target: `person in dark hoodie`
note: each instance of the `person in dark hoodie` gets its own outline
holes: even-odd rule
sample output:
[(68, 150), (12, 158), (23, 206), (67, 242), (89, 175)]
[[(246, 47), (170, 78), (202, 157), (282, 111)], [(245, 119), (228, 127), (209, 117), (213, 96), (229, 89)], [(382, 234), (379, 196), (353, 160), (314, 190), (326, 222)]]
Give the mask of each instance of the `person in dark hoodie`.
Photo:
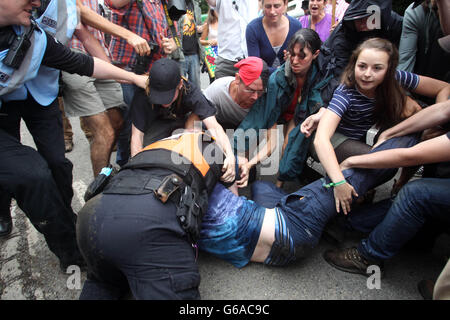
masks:
[(327, 106), (333, 95), (334, 90), (338, 86), (340, 77), (349, 60), (354, 49), (365, 40), (375, 37), (383, 38), (389, 40), (398, 46), (402, 30), (402, 26), (403, 18), (392, 10), (392, 1), (380, 0), (353, 0), (347, 9), (341, 22), (323, 45), (320, 53), (318, 57), (319, 68), (321, 73), (320, 78), (324, 79), (331, 75), (334, 76), (322, 90), (322, 99)]

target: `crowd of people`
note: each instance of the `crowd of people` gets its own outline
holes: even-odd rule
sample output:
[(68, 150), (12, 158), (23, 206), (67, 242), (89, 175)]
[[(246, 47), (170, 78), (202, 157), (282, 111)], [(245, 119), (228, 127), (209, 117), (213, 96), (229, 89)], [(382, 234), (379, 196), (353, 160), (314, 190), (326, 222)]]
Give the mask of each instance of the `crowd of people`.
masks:
[[(199, 299), (200, 278), (196, 257), (198, 249), (209, 252), (241, 269), (251, 261), (279, 267), (305, 258), (318, 243), (330, 223), (339, 218), (341, 233), (350, 230), (365, 234), (357, 247), (329, 249), (323, 257), (330, 265), (342, 271), (367, 275), (368, 266), (376, 265), (384, 272), (384, 262), (397, 254), (430, 221), (439, 221), (440, 229), (427, 230), (426, 237), (433, 240), (441, 232), (450, 232), (450, 203), (447, 197), (450, 178), (450, 2), (439, 0), (413, 1), (402, 16), (392, 11), (392, 1), (373, 0), (333, 1), (319, 0), (303, 1), (305, 15), (297, 19), (287, 14), (288, 0), (205, 0), (209, 6), (207, 22), (202, 23), (200, 1), (130, 0), (104, 0), (111, 17), (101, 17), (97, 0), (0, 0), (0, 159), (0, 237), (7, 238), (13, 228), (10, 209), (12, 197), (37, 230), (43, 234), (50, 250), (59, 258), (61, 271), (74, 264), (88, 269), (80, 299), (119, 299), (131, 292), (134, 299)], [(63, 154), (73, 148), (67, 137), (68, 121), (64, 117), (79, 117), (89, 141), (93, 180), (83, 208), (76, 214), (72, 208), (72, 164)], [(450, 261), (444, 268), (435, 285), (420, 285), (421, 293), (428, 298), (450, 299)], [(319, 179), (309, 177), (300, 189), (289, 194), (283, 189), (285, 182), (307, 177), (307, 158), (320, 162), (327, 174)], [(280, 142), (275, 185), (256, 174), (256, 167), (272, 154)], [(399, 168), (403, 169), (390, 198), (372, 204), (374, 189), (393, 178)], [(24, 119), (38, 150), (20, 144), (20, 121)], [(200, 81), (201, 68), (209, 74), (210, 85), (202, 91)], [(240, 189), (250, 186), (252, 200), (240, 196)], [(372, 145), (367, 138), (370, 128), (378, 131)], [(408, 182), (422, 165), (421, 178)], [(115, 165), (110, 157), (117, 147)]]

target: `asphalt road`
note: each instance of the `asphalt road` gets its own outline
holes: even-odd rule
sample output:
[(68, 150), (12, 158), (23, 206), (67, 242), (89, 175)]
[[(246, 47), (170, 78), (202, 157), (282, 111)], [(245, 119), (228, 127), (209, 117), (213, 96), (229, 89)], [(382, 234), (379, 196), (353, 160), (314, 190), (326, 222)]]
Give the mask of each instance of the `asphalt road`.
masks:
[[(435, 279), (445, 264), (436, 253), (437, 249), (428, 252), (406, 249), (385, 264), (385, 276), (379, 281), (379, 288), (373, 288), (374, 281), (368, 283), (367, 278), (361, 275), (355, 275), (339, 271), (328, 265), (322, 258), (322, 253), (333, 245), (322, 239), (319, 244), (308, 258), (286, 267), (270, 267), (255, 263), (251, 263), (242, 269), (237, 269), (230, 264), (201, 251), (198, 260), (201, 276), (200, 292), (203, 299), (218, 300), (222, 299), (237, 300), (247, 299), (276, 300), (332, 299), (343, 300), (361, 299), (366, 300), (407, 300), (422, 299), (417, 289), (417, 282), (424, 278)], [(65, 274), (60, 271), (57, 258), (48, 250), (41, 234), (36, 231), (20, 210), (14, 205), (13, 210), (14, 226), (12, 234), (7, 239), (0, 239), (0, 300), (7, 300), (67, 300), (78, 299), (86, 274), (71, 270)], [(73, 207), (76, 213), (84, 205), (83, 194), (92, 177), (88, 143), (80, 129), (78, 119), (71, 118), (74, 133), (74, 150), (66, 155), (74, 163), (74, 175), (73, 186), (74, 190)], [(378, 188), (377, 198), (386, 197), (390, 189), (391, 182)], [(34, 146), (32, 140), (24, 125), (22, 125), (23, 144)], [(202, 74), (202, 88), (208, 84), (207, 76)], [(358, 243), (354, 240), (345, 242), (346, 246)], [(295, 190), (295, 184), (287, 186)], [(111, 158), (115, 161), (115, 153)]]

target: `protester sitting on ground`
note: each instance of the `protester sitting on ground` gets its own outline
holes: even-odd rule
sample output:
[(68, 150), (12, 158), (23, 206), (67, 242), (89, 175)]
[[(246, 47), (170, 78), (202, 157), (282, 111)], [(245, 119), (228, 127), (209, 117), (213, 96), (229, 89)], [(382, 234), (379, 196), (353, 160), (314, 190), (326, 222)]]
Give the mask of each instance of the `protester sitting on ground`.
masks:
[[(221, 173), (221, 165), (224, 155), (214, 142), (211, 148), (211, 139), (199, 132), (186, 132), (153, 143), (139, 153), (116, 175), (108, 182), (102, 193), (87, 201), (79, 215), (77, 223), (77, 233), (80, 249), (88, 265), (88, 276), (79, 299), (118, 299), (130, 289), (135, 299), (192, 299), (199, 298), (198, 287), (200, 279), (195, 259), (197, 243), (201, 249), (214, 254), (240, 268), (252, 261), (281, 266), (305, 256), (318, 243), (325, 223), (336, 214), (332, 190), (323, 186), (324, 182), (319, 180), (291, 194), (287, 195), (271, 183), (258, 181), (253, 184), (254, 202), (237, 196), (217, 182)], [(391, 179), (396, 169), (384, 170), (347, 170), (346, 176), (360, 192)], [(412, 136), (388, 140), (376, 150), (411, 146), (417, 142), (417, 137)], [(188, 227), (187, 215), (197, 208), (206, 210), (206, 202), (208, 206), (207, 211), (197, 211), (197, 216)], [(171, 279), (173, 285), (168, 281), (155, 281), (155, 274), (161, 279)], [(161, 265), (165, 271), (161, 274)]]
[[(184, 132), (151, 144), (138, 153), (110, 180), (101, 194), (87, 201), (84, 207), (80, 210), (77, 222), (77, 237), (80, 249), (88, 265), (88, 276), (79, 299), (120, 299), (130, 290), (135, 299), (200, 299), (199, 289), (200, 277), (197, 265), (197, 242), (202, 217), (207, 209), (208, 197), (222, 174), (224, 155), (217, 142), (202, 132)], [(152, 80), (159, 62), (155, 62), (150, 75)]]
[(382, 132), (418, 111), (409, 109), (405, 106), (406, 96), (402, 87), (417, 93), (436, 98), (436, 102), (446, 101), (450, 93), (450, 85), (442, 81), (402, 71), (396, 69), (398, 62), (398, 51), (390, 41), (379, 38), (372, 38), (362, 43), (354, 52), (342, 76), (342, 84), (337, 88), (327, 109), (322, 108), (314, 117), (314, 121), (308, 124), (305, 134), (309, 135), (316, 126), (317, 130), (314, 142), (313, 158), (315, 153), (334, 184), (338, 184), (335, 189), (336, 208), (339, 213), (341, 206), (345, 215), (350, 211), (352, 196), (356, 196), (355, 191), (350, 184), (346, 183), (338, 164), (349, 156), (368, 153), (371, 147), (364, 142), (368, 131), (374, 124)]
[[(450, 200), (448, 196), (448, 191), (450, 187), (450, 180), (448, 175), (446, 178), (424, 178), (407, 183), (400, 191), (393, 201), (389, 201), (388, 206), (378, 206), (374, 210), (371, 206), (365, 210), (369, 215), (380, 208), (385, 208), (377, 215), (384, 217), (374, 226), (367, 238), (362, 239), (357, 247), (325, 251), (324, 256), (326, 261), (339, 270), (367, 275), (367, 266), (372, 265), (378, 265), (383, 272), (384, 261), (393, 258), (407, 242), (413, 238), (427, 220), (438, 219), (439, 223), (449, 225), (450, 221)], [(420, 143), (412, 147), (375, 152), (366, 155), (352, 156), (340, 164), (341, 171), (350, 168), (370, 168), (374, 169), (410, 166), (446, 161), (450, 161), (450, 131), (443, 135)], [(424, 109), (416, 114), (384, 132), (380, 137), (377, 146), (387, 140), (424, 130), (435, 126), (449, 124), (450, 118), (450, 99)]]
[(184, 127), (193, 128), (195, 120), (199, 118), (224, 150), (226, 157), (223, 167), (224, 173), (224, 181), (228, 182), (235, 177), (235, 159), (230, 142), (222, 127), (215, 118), (216, 110), (213, 104), (205, 98), (200, 89), (194, 84), (181, 76), (179, 64), (174, 60), (163, 58), (154, 62), (148, 77), (148, 85), (146, 90), (137, 89), (132, 102), (131, 115), (132, 119), (131, 156), (136, 155), (144, 146), (161, 139), (172, 135), (173, 131)]
[(344, 17), (323, 45), (319, 54), (318, 61), (321, 79), (334, 76), (322, 90), (322, 97), (326, 107), (331, 99), (335, 90), (339, 83), (342, 72), (347, 65), (350, 57), (352, 53), (360, 43), (367, 39), (374, 37), (386, 38), (398, 46), (402, 29), (402, 17), (392, 10), (392, 0), (353, 0), (345, 12)]
[[(250, 261), (261, 262), (268, 265), (281, 266), (305, 257), (318, 243), (327, 222), (337, 214), (333, 191), (333, 185), (329, 178), (322, 178), (304, 187), (293, 193), (289, 194), (278, 188), (273, 183), (266, 181), (257, 181), (252, 184), (253, 201), (248, 200), (244, 197), (238, 197), (218, 183), (209, 198), (209, 208), (203, 219), (199, 242), (199, 248), (231, 263), (238, 268), (245, 267)], [(357, 194), (363, 194), (368, 190), (388, 181), (394, 176), (397, 169), (359, 170), (352, 169), (344, 171), (346, 181), (354, 186)], [(374, 152), (394, 148), (404, 148), (409, 147), (417, 143), (418, 135), (390, 139), (372, 151)]]
[(310, 28), (316, 31), (319, 35), (322, 41), (325, 42), (336, 25), (337, 19), (333, 23), (331, 14), (325, 12), (324, 5), (325, 7), (326, 0), (313, 0), (309, 2), (309, 15), (305, 15), (299, 18), (299, 20), (303, 28)]
[[(249, 57), (240, 61), (235, 65), (239, 72), (233, 77), (223, 77), (218, 79), (204, 90), (203, 93), (207, 99), (213, 103), (217, 109), (216, 118), (220, 125), (225, 129), (236, 129), (241, 122), (251, 109), (253, 105), (265, 92), (269, 76), (269, 71), (266, 63), (261, 59), (257, 57)], [(265, 157), (268, 153), (265, 149), (261, 149), (261, 151), (248, 161), (242, 158), (239, 165), (240, 169), (243, 173), (243, 178), (237, 181), (237, 187), (245, 187), (249, 180), (249, 178), (251, 183), (254, 179), (256, 171), (252, 170), (251, 178), (250, 180), (250, 170)], [(275, 133), (271, 131), (267, 138), (267, 147), (269, 147)]]
[(215, 61), (217, 57), (218, 53), (217, 32), (218, 34), (218, 17), (217, 13), (214, 9), (210, 8), (208, 12), (208, 16), (206, 21), (206, 25), (203, 29), (203, 31), (200, 39), (200, 43), (204, 46), (205, 54), (204, 68), (206, 68), (208, 72), (209, 78), (211, 84), (215, 79), (215, 68), (216, 66)]
[(246, 41), (249, 56), (254, 56), (262, 58), (268, 65), (271, 73), (282, 64), (284, 63), (284, 52), (293, 34), (301, 28), (301, 24), (294, 18), (285, 14), (287, 7), (288, 0), (262, 0), (263, 10), (263, 16), (253, 20), (247, 25), (246, 34)]
[[(435, 1), (428, 0), (415, 8), (413, 3), (405, 10), (403, 22), (402, 34), (399, 49), (399, 57), (400, 57), (398, 69), (449, 82), (450, 80), (450, 53), (445, 52), (438, 43), (438, 39), (442, 37), (443, 33), (438, 18), (438, 9)], [(415, 98), (421, 101), (422, 106), (434, 104), (433, 100), (426, 97), (413, 95)]]
[[(307, 156), (307, 149), (311, 140), (305, 138), (299, 131), (299, 125), (305, 118), (314, 113), (323, 105), (320, 93), (321, 88), (326, 84), (327, 79), (317, 82), (318, 67), (316, 61), (321, 44), (320, 38), (314, 30), (308, 29), (300, 29), (292, 37), (289, 42), (288, 49), (290, 56), (288, 60), (270, 76), (267, 88), (267, 94), (260, 97), (239, 126), (235, 136), (235, 148), (241, 156), (246, 150), (252, 155), (253, 151), (248, 149), (255, 147), (249, 145), (248, 141), (259, 138), (261, 129), (277, 129), (277, 123), (284, 124), (284, 135), (283, 154), (279, 169), (278, 186), (282, 186), (282, 181), (293, 180), (301, 173)], [(267, 148), (269, 153), (272, 148)]]

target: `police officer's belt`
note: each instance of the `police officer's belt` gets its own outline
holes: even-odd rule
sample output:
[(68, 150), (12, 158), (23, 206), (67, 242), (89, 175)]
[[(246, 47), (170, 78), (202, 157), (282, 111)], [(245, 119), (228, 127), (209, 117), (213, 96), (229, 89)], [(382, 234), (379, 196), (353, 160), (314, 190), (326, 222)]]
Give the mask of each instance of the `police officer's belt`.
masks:
[[(201, 146), (204, 142), (202, 133), (191, 133), (171, 137), (154, 143), (147, 147), (130, 160), (108, 184), (104, 190), (104, 194), (141, 194), (154, 193), (156, 197), (164, 203), (170, 200), (177, 206), (177, 216), (182, 227), (188, 234), (194, 243), (199, 237), (202, 218), (207, 209), (208, 199), (208, 191), (212, 190), (215, 184), (219, 180), (221, 173), (220, 167), (214, 164), (210, 164), (203, 158)], [(179, 163), (174, 163), (173, 152), (180, 156), (179, 160), (184, 160)]]

